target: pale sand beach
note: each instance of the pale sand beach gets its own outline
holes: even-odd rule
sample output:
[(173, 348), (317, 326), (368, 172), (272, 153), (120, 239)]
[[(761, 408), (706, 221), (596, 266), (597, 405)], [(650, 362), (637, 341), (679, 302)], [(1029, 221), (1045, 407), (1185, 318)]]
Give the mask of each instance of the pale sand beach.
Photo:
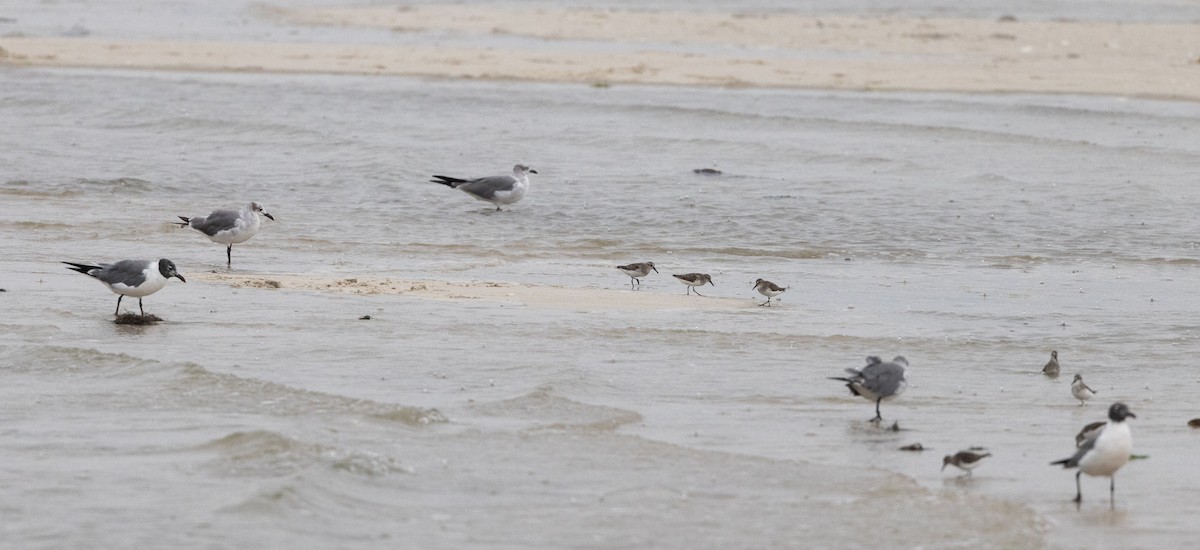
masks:
[(613, 84), (617, 83), (910, 91), (1070, 93), (1200, 100), (1200, 23), (1176, 24), (871, 17), (578, 10), (467, 6), (308, 9), (261, 8), (258, 15), (295, 25), (383, 28), (399, 34), (436, 32), (497, 37), (526, 37), (547, 42), (537, 47), (490, 42), (479, 46), (344, 44), (299, 42), (170, 41), (14, 36), (0, 38), (0, 63), (10, 65), (119, 68), (191, 71), (230, 71), (396, 75)]
[(757, 305), (754, 300), (707, 296), (688, 296), (683, 293), (684, 285), (677, 285), (680, 291), (676, 294), (595, 288), (581, 288), (488, 282), (458, 282), (427, 280), (404, 280), (389, 278), (357, 277), (352, 278), (293, 275), (276, 275), (266, 276), (211, 273), (198, 273), (188, 277), (193, 280), (228, 285), (234, 288), (269, 289), (350, 293), (360, 295), (402, 295), (421, 299), (458, 302), (479, 301), (563, 310), (589, 311), (719, 310), (750, 309)]

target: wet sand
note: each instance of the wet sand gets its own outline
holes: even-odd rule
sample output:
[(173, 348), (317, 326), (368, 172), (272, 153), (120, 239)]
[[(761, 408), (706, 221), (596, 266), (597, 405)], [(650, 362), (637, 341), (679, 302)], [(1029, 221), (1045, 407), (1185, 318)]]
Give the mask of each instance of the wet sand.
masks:
[(234, 288), (267, 289), (285, 289), (307, 291), (340, 292), (361, 295), (401, 295), (428, 300), (461, 302), (476, 301), (517, 304), (543, 308), (584, 311), (652, 311), (677, 309), (690, 310), (727, 310), (756, 307), (756, 301), (723, 297), (686, 295), (684, 285), (678, 285), (680, 292), (674, 295), (657, 292), (630, 292), (627, 288), (622, 290), (489, 282), (461, 282), (360, 277), (351, 278), (293, 275), (265, 276), (200, 273), (188, 277), (198, 281), (226, 284)]
[[(263, 9), (259, 14), (288, 24), (344, 26), (390, 29), (396, 33), (435, 33), (427, 42), (438, 43), (445, 32), (478, 37), (477, 41), (440, 46), (327, 44), (278, 42), (160, 41), (17, 36), (0, 39), (0, 65), (107, 67), (161, 70), (375, 74), (613, 84), (621, 83), (870, 90), (1072, 93), (1200, 100), (1200, 24), (1127, 24), (1104, 22), (848, 17), (822, 17), (788, 14), (759, 15), (503, 8), (455, 6), (407, 8), (386, 7), (295, 10)], [(490, 38), (525, 37), (543, 42), (528, 47)]]

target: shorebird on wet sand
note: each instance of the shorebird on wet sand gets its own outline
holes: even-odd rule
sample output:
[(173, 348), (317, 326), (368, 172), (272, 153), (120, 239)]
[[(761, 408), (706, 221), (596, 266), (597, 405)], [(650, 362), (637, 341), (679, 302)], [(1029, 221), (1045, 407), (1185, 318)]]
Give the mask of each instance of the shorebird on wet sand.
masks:
[(715, 287), (715, 284), (712, 283), (710, 275), (699, 273), (689, 273), (687, 274), (673, 274), (674, 277), (680, 280), (683, 284), (687, 285), (687, 293), (695, 292), (696, 295), (701, 296), (698, 291), (694, 291), (694, 287), (702, 286), (705, 284), (709, 284)]
[(634, 263), (626, 265), (616, 266), (617, 269), (631, 278), (631, 289), (635, 283), (640, 287), (640, 278), (648, 275), (651, 270), (657, 273), (656, 269), (653, 262), (643, 262), (641, 263)]
[(1093, 397), (1097, 393), (1085, 384), (1080, 374), (1076, 374), (1071, 385), (1071, 391), (1073, 396), (1080, 401), (1080, 405), (1083, 406), (1087, 400)]
[(115, 315), (120, 315), (120, 303), (124, 296), (138, 297), (139, 301), (139, 310), (144, 318), (145, 314), (142, 304), (142, 298), (152, 294), (165, 287), (169, 278), (174, 277), (185, 283), (186, 281), (183, 276), (177, 272), (175, 264), (166, 258), (154, 261), (144, 260), (124, 260), (111, 264), (102, 264), (94, 265), (65, 262), (71, 270), (93, 277), (103, 283), (113, 292), (119, 294)]
[(867, 360), (867, 366), (861, 369), (846, 368), (851, 377), (831, 377), (830, 379), (846, 382), (848, 387), (852, 394), (875, 402), (876, 408), (876, 415), (870, 422), (881, 422), (880, 404), (882, 400), (892, 398), (901, 393), (907, 388), (905, 372), (909, 362), (902, 356), (897, 356), (890, 362), (883, 362), (878, 356), (869, 356)]
[(274, 221), (274, 217), (270, 214), (265, 212), (263, 206), (257, 202), (252, 202), (239, 210), (227, 209), (215, 210), (206, 216), (190, 217), (178, 216), (182, 223), (174, 222), (181, 227), (190, 227), (199, 231), (205, 235), (213, 242), (227, 245), (227, 266), (231, 267), (231, 255), (232, 245), (247, 241), (259, 231), (261, 222), (259, 216), (261, 214)]
[(431, 182), (441, 184), (464, 192), (479, 200), (492, 203), (498, 212), (501, 206), (515, 203), (522, 199), (530, 184), (528, 174), (537, 174), (538, 172), (523, 164), (518, 164), (513, 167), (512, 174), (469, 179), (464, 179), (439, 175), (434, 175)]
[(963, 477), (972, 477), (972, 470), (980, 464), (984, 458), (991, 456), (990, 453), (978, 453), (970, 451), (961, 451), (953, 455), (946, 455), (943, 460), (942, 472), (947, 465), (952, 465), (964, 471)]
[(1059, 366), (1057, 351), (1051, 351), (1051, 359), (1046, 364), (1041, 371), (1045, 376), (1052, 378), (1057, 378), (1060, 373), (1060, 364)]
[(1080, 468), (1076, 475), (1077, 493), (1073, 501), (1081, 503), (1080, 473), (1095, 477), (1105, 476), (1110, 478), (1110, 506), (1115, 505), (1115, 473), (1130, 460), (1132, 449), (1132, 439), (1130, 427), (1125, 421), (1129, 418), (1137, 418), (1125, 405), (1119, 402), (1111, 405), (1108, 411), (1108, 421), (1094, 437), (1085, 440), (1072, 457), (1052, 462), (1052, 465), (1061, 465), (1065, 468)]
[(767, 298), (767, 301), (758, 305), (770, 307), (771, 301), (772, 298), (785, 292), (788, 288), (784, 287), (780, 287), (769, 281), (760, 278), (755, 281), (754, 289)]

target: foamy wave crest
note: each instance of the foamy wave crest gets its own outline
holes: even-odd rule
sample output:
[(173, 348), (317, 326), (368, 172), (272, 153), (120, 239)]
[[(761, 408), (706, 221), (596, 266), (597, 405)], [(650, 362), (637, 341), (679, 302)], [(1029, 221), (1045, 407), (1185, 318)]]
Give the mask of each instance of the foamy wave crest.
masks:
[(322, 412), (361, 415), (415, 426), (448, 422), (446, 418), (439, 410), (383, 403), (299, 389), (265, 381), (247, 378), (225, 373), (214, 373), (198, 365), (190, 364), (184, 368), (184, 376), (177, 388), (196, 399), (197, 405), (232, 412), (240, 412), (254, 414), (295, 415)]
[(394, 458), (367, 451), (345, 449), (301, 441), (276, 432), (260, 430), (259, 431), (235, 432), (201, 446), (198, 450), (216, 452), (221, 456), (209, 465), (224, 475), (257, 477), (287, 475), (313, 468), (322, 468), (370, 477), (399, 473), (410, 473), (411, 469), (401, 466)]
[(526, 420), (532, 422), (531, 430), (577, 430), (595, 432), (611, 432), (622, 426), (642, 421), (642, 416), (636, 412), (604, 406), (581, 403), (554, 394), (553, 388), (543, 387), (523, 396), (501, 401), (476, 406), (475, 410), (487, 415)]

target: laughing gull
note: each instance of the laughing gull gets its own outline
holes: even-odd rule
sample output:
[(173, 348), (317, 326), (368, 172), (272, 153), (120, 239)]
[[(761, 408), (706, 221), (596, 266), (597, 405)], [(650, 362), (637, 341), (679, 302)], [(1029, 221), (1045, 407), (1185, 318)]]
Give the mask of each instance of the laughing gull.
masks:
[(641, 263), (636, 263), (620, 266), (616, 266), (617, 269), (631, 278), (631, 289), (635, 282), (640, 286), (640, 282), (639, 278), (647, 276), (651, 270), (658, 273), (653, 262), (643, 262)]
[(1051, 358), (1043, 368), (1041, 373), (1051, 378), (1057, 378), (1060, 373), (1060, 364), (1059, 366), (1057, 351), (1051, 351)]
[(953, 455), (946, 455), (943, 461), (943, 465), (941, 469), (943, 472), (947, 465), (952, 465), (964, 471), (964, 477), (973, 477), (972, 470), (980, 464), (984, 458), (991, 456), (990, 453), (977, 453), (969, 451), (961, 451)]
[(119, 294), (115, 315), (119, 315), (121, 301), (125, 295), (139, 298), (139, 309), (144, 318), (145, 313), (142, 307), (142, 298), (158, 291), (166, 286), (168, 278), (175, 277), (186, 283), (185, 278), (177, 272), (175, 264), (166, 258), (154, 261), (144, 260), (124, 260), (111, 264), (93, 265), (65, 262), (71, 270), (93, 277), (103, 283), (113, 292)]
[(881, 422), (880, 404), (882, 400), (891, 398), (903, 392), (907, 387), (905, 372), (909, 362), (902, 356), (897, 356), (890, 362), (883, 362), (878, 356), (868, 356), (867, 361), (867, 366), (861, 369), (846, 368), (851, 377), (831, 377), (830, 379), (844, 381), (853, 395), (860, 396), (876, 402), (876, 416), (870, 421), (875, 422)]
[(760, 278), (755, 281), (754, 289), (767, 298), (767, 301), (758, 305), (770, 307), (771, 301), (772, 298), (785, 292), (787, 288), (778, 286), (771, 282)]
[(701, 296), (697, 290), (695, 292), (693, 287), (703, 286), (705, 284), (709, 284), (715, 287), (715, 284), (712, 283), (710, 275), (699, 273), (690, 273), (686, 274), (675, 274), (672, 276), (678, 279), (684, 284), (687, 285), (687, 292), (684, 294), (690, 294), (693, 290), (697, 296)]
[(1137, 417), (1124, 404), (1117, 402), (1110, 406), (1108, 413), (1108, 422), (1101, 428), (1096, 436), (1085, 441), (1070, 458), (1052, 462), (1052, 466), (1061, 464), (1065, 468), (1080, 468), (1076, 474), (1077, 494), (1074, 500), (1077, 504), (1081, 501), (1080, 474), (1084, 473), (1094, 477), (1105, 476), (1110, 478), (1110, 505), (1115, 501), (1115, 472), (1130, 460), (1132, 449), (1132, 439), (1130, 427), (1124, 420)]
[(523, 164), (516, 164), (513, 169), (512, 174), (471, 179), (463, 179), (439, 175), (434, 175), (431, 182), (440, 184), (463, 191), (477, 199), (495, 204), (497, 211), (501, 210), (500, 206), (515, 203), (523, 198), (529, 186), (528, 174), (538, 172)]
[(207, 216), (195, 217), (190, 217), (179, 216), (183, 223), (175, 222), (181, 227), (191, 227), (203, 233), (213, 242), (227, 245), (227, 266), (231, 267), (231, 252), (233, 244), (245, 242), (256, 234), (260, 227), (259, 213), (274, 221), (274, 217), (270, 214), (265, 212), (263, 206), (257, 202), (251, 202), (240, 210), (226, 209), (215, 210)]
[(1076, 374), (1071, 385), (1071, 391), (1073, 396), (1080, 401), (1080, 405), (1083, 406), (1087, 400), (1093, 397), (1097, 393), (1085, 384), (1080, 374)]

